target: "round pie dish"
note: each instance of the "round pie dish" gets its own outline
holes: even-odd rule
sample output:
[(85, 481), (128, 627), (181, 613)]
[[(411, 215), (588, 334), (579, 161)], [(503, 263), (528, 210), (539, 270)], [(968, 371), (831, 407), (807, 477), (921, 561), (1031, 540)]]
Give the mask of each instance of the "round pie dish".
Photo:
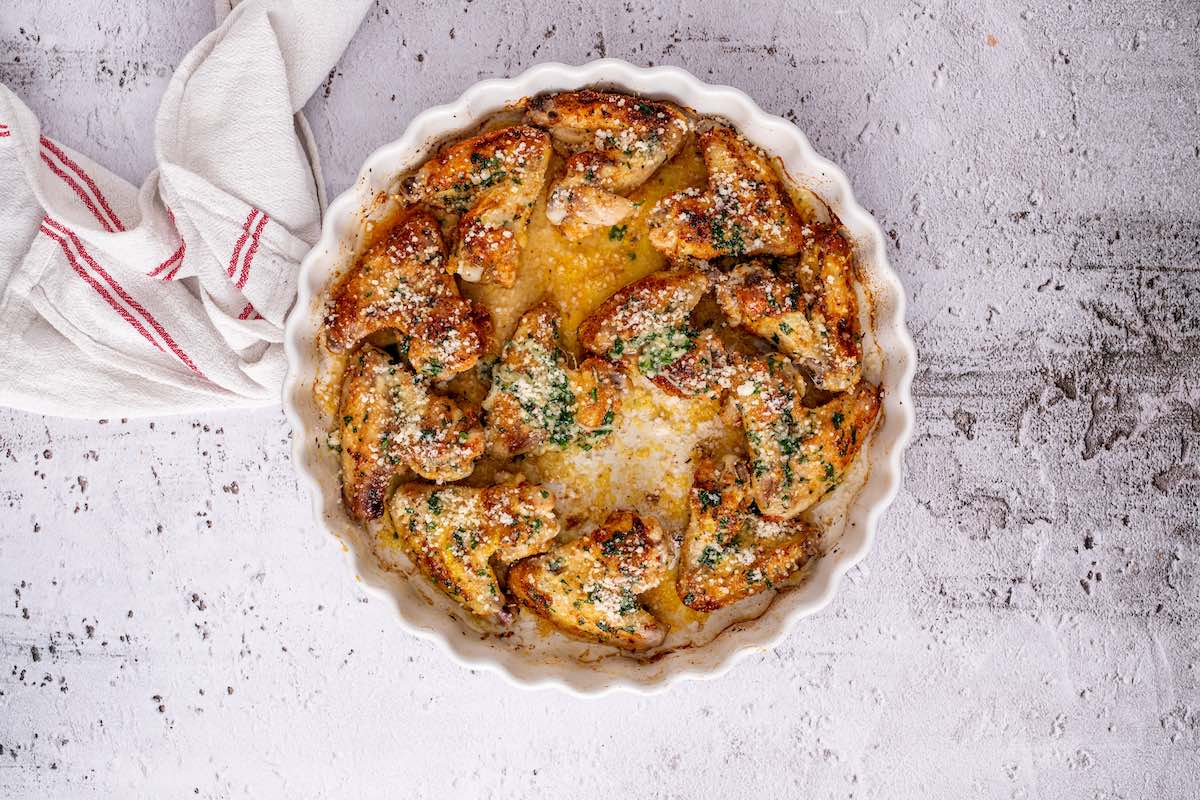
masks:
[[(347, 567), (368, 593), (393, 605), (402, 629), (441, 643), (461, 665), (494, 670), (520, 686), (531, 687), (550, 685), (593, 696), (610, 690), (659, 691), (682, 679), (718, 676), (748, 653), (769, 648), (789, 632), (798, 619), (821, 609), (830, 601), (846, 572), (869, 552), (878, 520), (899, 489), (902, 453), (913, 427), (911, 383), (915, 368), (915, 350), (904, 324), (904, 292), (886, 260), (883, 234), (870, 215), (854, 201), (847, 179), (836, 166), (815, 154), (803, 134), (790, 123), (762, 111), (744, 93), (729, 87), (707, 85), (681, 69), (670, 67), (642, 68), (607, 58), (578, 67), (552, 63), (540, 65), (513, 79), (484, 81), (470, 88), (456, 102), (427, 110), (413, 120), (401, 138), (376, 150), (366, 161), (354, 185), (329, 205), (319, 241), (301, 265), (297, 302), (286, 324), (285, 345), (289, 367), (282, 400), (292, 427), (295, 465), (314, 502), (316, 517), (327, 532), (343, 543)], [(447, 613), (409, 578), (381, 568), (363, 528), (348, 516), (341, 501), (338, 460), (324, 445), (328, 428), (314, 393), (321, 379), (319, 344), (327, 287), (363, 249), (364, 226), (398, 177), (426, 161), (439, 143), (519, 101), (546, 92), (586, 87), (611, 89), (668, 101), (731, 122), (746, 138), (775, 156), (791, 181), (815, 192), (840, 220), (854, 248), (862, 290), (870, 296), (870, 319), (863, 322), (863, 351), (874, 353), (871, 379), (882, 387), (882, 416), (861, 454), (867, 477), (847, 512), (843, 528), (799, 584), (777, 593), (759, 617), (732, 625), (704, 646), (674, 650), (649, 659), (601, 658), (589, 660), (534, 654), (509, 647), (499, 637), (482, 636)]]

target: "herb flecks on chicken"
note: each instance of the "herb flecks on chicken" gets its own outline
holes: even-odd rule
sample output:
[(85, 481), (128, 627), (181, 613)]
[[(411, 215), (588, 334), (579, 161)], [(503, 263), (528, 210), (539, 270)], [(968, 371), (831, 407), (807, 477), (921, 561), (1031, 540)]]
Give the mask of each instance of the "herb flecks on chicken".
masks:
[(734, 456), (726, 456), (720, 465), (705, 456), (698, 464), (689, 498), (690, 520), (684, 535), (675, 589), (683, 603), (694, 610), (711, 612), (775, 586), (793, 573), (819, 550), (819, 532), (814, 526), (798, 520), (768, 521), (759, 512), (750, 493), (749, 467)]
[(520, 604), (542, 617), (568, 635), (633, 651), (649, 649), (663, 642), (667, 628), (645, 609), (637, 596), (662, 582), (668, 571), (668, 554), (661, 526), (652, 518), (643, 518), (629, 511), (618, 511), (611, 514), (602, 526), (546, 553), (519, 562), (509, 571), (509, 589)]
[(672, 104), (620, 94), (584, 90), (539, 96), (530, 101), (528, 117), (532, 122), (549, 130), (557, 144), (568, 152), (564, 175), (552, 185), (547, 202), (546, 216), (570, 240), (577, 241), (599, 229), (619, 224), (633, 212), (634, 204), (626, 197), (680, 150), (690, 130), (690, 123), (681, 110)]
[(794, 206), (767, 155), (731, 128), (713, 123), (697, 135), (707, 170), (707, 190), (692, 189), (664, 198), (652, 209), (649, 220), (649, 236), (656, 249), (674, 260), (689, 257), (708, 260), (724, 256), (764, 255), (792, 255), (799, 252), (807, 236)]
[(489, 450), (501, 459), (554, 448), (561, 449), (577, 444), (586, 450), (600, 444), (611, 433), (619, 400), (618, 387), (622, 373), (617, 366), (602, 358), (588, 358), (576, 367), (570, 366), (559, 345), (560, 314), (550, 305), (545, 302), (525, 313), (493, 369), (491, 388), (482, 405), (487, 415), (487, 435)]
[(738, 383), (731, 395), (741, 418), (750, 459), (750, 471), (754, 497), (761, 512), (770, 518), (789, 519), (817, 502), (840, 483), (878, 416), (880, 405), (880, 392), (877, 386), (862, 382), (852, 391), (838, 396), (822, 406), (807, 408), (801, 403), (802, 391), (798, 372), (786, 357), (777, 355), (740, 359)]
[(624, 287), (606, 300), (579, 326), (578, 339), (585, 348), (613, 360), (624, 360), (665, 391), (676, 396), (689, 397), (717, 393), (729, 384), (723, 344), (711, 331), (696, 331), (689, 324), (689, 315), (709, 288), (709, 278), (697, 269), (679, 268), (653, 273)]
[(859, 313), (853, 282), (853, 259), (850, 246), (840, 231), (829, 231), (810, 240), (799, 257), (773, 265), (763, 261), (753, 261), (738, 266), (719, 280), (716, 289), (718, 301), (729, 322), (769, 341), (809, 373), (817, 386), (828, 391), (847, 391), (859, 382), (862, 373)]
[(446, 268), (446, 249), (437, 220), (427, 211), (411, 208), (404, 211), (383, 239), (367, 251), (337, 289), (325, 320), (327, 345), (334, 352), (348, 352), (367, 336), (383, 330), (394, 330), (413, 368), (423, 374), (444, 378), (473, 367), (491, 337), (491, 320), (486, 309), (460, 296), (456, 283)]
[(517, 125), (491, 131), (457, 142), (442, 150), (401, 183), (401, 191), (409, 202), (425, 202), (458, 215), (457, 239), (448, 268), (470, 282), (494, 283), (506, 287), (514, 286), (521, 252), (524, 247), (530, 215), (544, 184), (552, 150), (550, 135), (536, 127)]
[[(490, 622), (508, 623), (513, 618), (494, 569), (546, 550), (559, 531), (552, 494), (541, 486), (526, 484), (477, 488), (461, 486), (442, 487), (415, 483), (399, 487), (390, 501), (391, 535), (401, 542), (420, 570), (437, 586), (474, 615)], [(375, 542), (377, 552), (393, 543), (384, 540)]]
[(344, 380), (339, 408), (343, 492), (348, 509), (360, 520), (381, 516), (387, 491), (394, 479), (407, 469), (430, 480), (453, 481), (468, 477), (485, 448), (479, 408), (434, 394), (426, 378), (391, 360), (385, 352), (365, 343), (351, 359)]

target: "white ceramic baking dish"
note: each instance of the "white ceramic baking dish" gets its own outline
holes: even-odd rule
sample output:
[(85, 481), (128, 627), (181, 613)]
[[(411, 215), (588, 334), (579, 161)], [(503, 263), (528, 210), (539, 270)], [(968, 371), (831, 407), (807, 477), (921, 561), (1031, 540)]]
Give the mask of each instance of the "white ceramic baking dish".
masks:
[[(748, 654), (772, 647), (802, 618), (828, 605), (847, 571), (869, 552), (880, 516), (896, 494), (901, 480), (901, 458), (914, 421), (910, 389), (915, 366), (915, 351), (904, 322), (905, 297), (900, 282), (886, 261), (883, 233), (870, 215), (855, 202), (847, 179), (835, 165), (815, 153), (803, 133), (787, 121), (762, 111), (745, 93), (731, 87), (707, 85), (684, 70), (672, 67), (640, 68), (612, 58), (577, 66), (546, 62), (512, 79), (480, 81), (452, 103), (418, 114), (401, 137), (369, 155), (355, 183), (328, 207), (319, 241), (302, 263), (297, 302), (286, 324), (285, 344), (289, 365), (282, 402), (294, 430), (294, 463), (312, 497), (320, 526), (345, 544), (347, 580), (358, 580), (365, 591), (395, 607), (398, 628), (440, 643), (461, 665), (494, 670), (522, 687), (554, 685), (576, 693), (592, 695), (618, 689), (648, 692), (663, 689), (682, 679), (717, 676)], [(669, 653), (649, 662), (613, 657), (592, 663), (564, 660), (542, 661), (463, 626), (413, 584), (415, 580), (380, 569), (361, 530), (345, 515), (340, 500), (337, 456), (325, 447), (327, 431), (312, 393), (319, 363), (315, 341), (321, 324), (323, 293), (331, 278), (343, 271), (356, 252), (365, 212), (398, 174), (416, 167), (446, 136), (475, 127), (484, 118), (510, 104), (545, 91), (574, 89), (589, 86), (608, 87), (676, 102), (703, 114), (729, 119), (747, 137), (779, 158), (793, 180), (816, 191), (844, 223), (856, 247), (863, 282), (874, 298), (874, 319), (863, 345), (880, 353), (877, 378), (884, 387), (882, 420), (862, 454), (869, 468), (868, 478), (849, 511), (845, 530), (800, 586), (780, 593), (761, 618), (731, 627), (706, 646)]]

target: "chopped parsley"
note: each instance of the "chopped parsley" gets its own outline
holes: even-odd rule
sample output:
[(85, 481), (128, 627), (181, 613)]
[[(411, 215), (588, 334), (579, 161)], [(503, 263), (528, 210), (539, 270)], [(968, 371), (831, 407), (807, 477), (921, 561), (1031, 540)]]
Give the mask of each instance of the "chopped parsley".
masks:
[(623, 616), (636, 611), (640, 608), (636, 597), (627, 590), (622, 593), (618, 613)]
[(711, 235), (714, 246), (733, 255), (742, 255), (745, 251), (745, 244), (742, 226), (736, 222), (728, 227), (718, 218), (711, 223)]
[(639, 352), (638, 368), (647, 377), (652, 378), (660, 374), (689, 352), (695, 348), (694, 334), (687, 327), (679, 326), (659, 331), (655, 331), (639, 341)]
[(709, 568), (714, 568), (720, 562), (724, 555), (722, 551), (716, 547), (709, 545), (704, 548), (698, 560), (699, 564)]
[(718, 507), (721, 502), (721, 492), (713, 490), (701, 489), (698, 493), (698, 498), (700, 502), (702, 511)]

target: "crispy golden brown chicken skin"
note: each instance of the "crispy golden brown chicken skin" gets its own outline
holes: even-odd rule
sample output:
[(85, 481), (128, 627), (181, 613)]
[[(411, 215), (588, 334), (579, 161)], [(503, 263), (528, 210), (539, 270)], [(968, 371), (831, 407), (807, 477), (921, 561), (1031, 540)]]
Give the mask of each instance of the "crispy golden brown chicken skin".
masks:
[(731, 387), (734, 371), (729, 362), (729, 357), (722, 341), (712, 329), (704, 329), (690, 337), (684, 353), (663, 366), (657, 366), (654, 360), (643, 355), (639, 357), (639, 369), (659, 388), (673, 396), (688, 398), (703, 396), (716, 398)]
[(506, 287), (513, 286), (526, 236), (530, 214), (544, 183), (552, 152), (551, 140), (546, 132), (532, 126), (516, 125), (487, 132), (455, 143), (441, 151), (401, 184), (402, 192), (409, 202), (425, 202), (459, 215), (457, 242), (450, 260), (450, 271), (472, 282), (494, 283)]
[(847, 391), (861, 379), (861, 338), (857, 300), (853, 284), (853, 262), (850, 246), (838, 231), (812, 238), (797, 261), (773, 266), (757, 260), (738, 266), (719, 280), (716, 288), (718, 301), (729, 322), (770, 341), (808, 372), (817, 386), (828, 391)]
[(485, 447), (478, 409), (431, 393), (427, 380), (413, 373), (406, 366), (392, 361), (385, 352), (366, 343), (352, 357), (344, 378), (339, 411), (343, 494), (348, 508), (360, 521), (382, 515), (386, 493), (394, 478), (407, 468), (430, 480), (451, 481), (468, 477)]
[(404, 212), (382, 240), (365, 253), (334, 294), (325, 322), (327, 346), (336, 353), (352, 350), (364, 337), (385, 329), (395, 329), (414, 369), (425, 374), (444, 378), (474, 366), (492, 334), (490, 317), (484, 308), (460, 296), (452, 275), (447, 273), (445, 264), (446, 250), (437, 221), (430, 213), (412, 207)]
[(799, 252), (805, 240), (804, 226), (768, 157), (731, 128), (714, 124), (699, 132), (698, 138), (708, 173), (708, 191), (692, 189), (664, 198), (652, 209), (649, 220), (649, 236), (656, 249), (672, 258), (692, 257), (707, 260), (723, 256), (764, 255), (792, 255)]
[(642, 606), (637, 595), (661, 583), (668, 571), (668, 554), (661, 527), (652, 517), (644, 519), (629, 511), (617, 511), (610, 515), (601, 527), (549, 552), (518, 562), (509, 572), (509, 590), (518, 601), (568, 635), (632, 651), (643, 650), (657, 646), (665, 636), (667, 628)]
[(579, 343), (596, 354), (620, 356), (636, 349), (636, 344), (658, 331), (685, 325), (693, 309), (709, 288), (709, 278), (697, 269), (659, 270), (631, 283), (614, 293), (580, 324), (578, 331)]
[(694, 610), (710, 612), (770, 588), (792, 574), (808, 559), (818, 553), (819, 531), (810, 524), (798, 520), (768, 521), (757, 512), (750, 491), (749, 467), (734, 456), (728, 456), (719, 463), (704, 457), (697, 467), (689, 498), (690, 520), (684, 536), (675, 588), (683, 603)]
[[(495, 563), (506, 564), (546, 550), (560, 529), (554, 513), (554, 496), (538, 485), (501, 485), (482, 488), (459, 486), (441, 487), (413, 482), (398, 487), (389, 504), (393, 527), (390, 535), (397, 537), (420, 570), (438, 587), (478, 618), (504, 624), (512, 619), (494, 570)], [(376, 541), (377, 552), (391, 543)]]
[(523, 316), (492, 371), (492, 385), (482, 405), (487, 414), (487, 438), (490, 451), (498, 457), (505, 458), (555, 447), (560, 449), (576, 444), (587, 449), (600, 443), (611, 430), (618, 402), (619, 367), (602, 358), (588, 358), (575, 369), (569, 366), (559, 346), (560, 315), (549, 303), (541, 303)]
[(567, 159), (565, 173), (551, 188), (547, 203), (547, 216), (571, 241), (582, 239), (599, 228), (618, 224), (632, 213), (635, 205), (625, 196), (642, 184), (661, 166), (679, 152), (690, 130), (689, 120), (679, 108), (669, 103), (619, 94), (583, 90), (540, 96), (530, 101), (528, 117), (533, 123), (548, 129), (556, 142), (571, 154)]
[(737, 385), (731, 395), (740, 415), (751, 460), (751, 482), (756, 503), (765, 516), (780, 519), (789, 519), (817, 502), (840, 482), (877, 418), (880, 406), (880, 389), (865, 382), (819, 407), (807, 408), (802, 405), (796, 370), (785, 356), (769, 356), (739, 359)]
[(709, 288), (709, 278), (701, 271), (689, 268), (677, 268), (653, 273), (626, 286), (607, 299), (578, 328), (578, 339), (586, 349), (613, 359), (623, 360), (637, 367), (641, 373), (665, 391), (675, 396), (686, 397), (717, 393), (728, 380), (724, 348), (720, 340), (710, 331), (694, 331), (688, 323), (690, 313)]

